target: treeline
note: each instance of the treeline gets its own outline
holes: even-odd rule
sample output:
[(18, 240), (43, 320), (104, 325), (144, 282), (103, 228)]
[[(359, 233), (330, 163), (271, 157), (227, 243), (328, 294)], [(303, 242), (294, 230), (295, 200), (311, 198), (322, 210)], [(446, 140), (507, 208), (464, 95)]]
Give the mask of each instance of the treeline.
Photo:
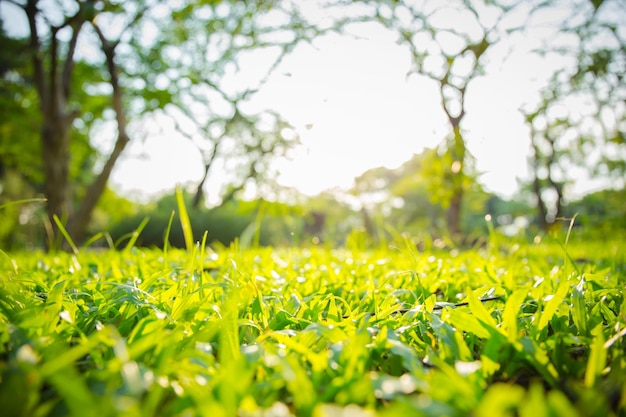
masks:
[[(427, 194), (410, 197), (403, 206), (392, 207), (389, 200), (367, 207), (358, 208), (346, 201), (346, 194), (325, 193), (290, 204), (261, 199), (250, 201), (233, 200), (214, 208), (193, 208), (193, 192), (184, 193), (195, 241), (200, 242), (206, 233), (206, 244), (227, 246), (235, 242), (242, 246), (259, 245), (263, 246), (320, 245), (341, 246), (356, 236), (372, 246), (406, 237), (416, 241), (444, 239), (449, 242), (451, 237), (447, 228), (445, 208), (429, 201)], [(184, 248), (185, 244), (174, 191), (153, 202), (143, 204), (133, 203), (116, 195), (109, 189), (96, 210), (86, 243), (90, 247), (124, 248), (132, 238), (135, 245), (147, 247), (164, 247), (166, 236), (168, 246)], [(457, 243), (471, 245), (486, 240), (492, 226), (495, 231), (504, 235), (530, 240), (544, 232), (533, 203), (529, 196), (507, 199), (482, 191), (469, 192), (460, 220), (463, 234)], [(577, 201), (567, 202), (563, 209), (563, 216), (554, 223), (552, 230), (566, 230), (572, 218), (578, 237), (626, 236), (626, 190), (617, 190), (604, 190), (589, 194)], [(61, 247), (63, 241), (49, 242), (46, 233), (46, 216), (40, 201), (2, 207), (3, 218), (0, 224), (0, 247), (4, 250), (41, 249), (51, 245)]]
[[(200, 241), (207, 232), (207, 243), (228, 245), (236, 241), (241, 245), (248, 246), (253, 244), (279, 246), (290, 245), (345, 245), (351, 235), (360, 234), (371, 244), (394, 241), (401, 235), (416, 240), (449, 238), (445, 223), (445, 210), (431, 203), (412, 207), (412, 212), (406, 209), (398, 209), (385, 213), (378, 209), (355, 209), (328, 194), (311, 199), (308, 203), (293, 205), (262, 200), (248, 201), (233, 201), (217, 208), (189, 209), (189, 214), (195, 240)], [(468, 196), (468, 204), (461, 217), (461, 226), (465, 233), (461, 243), (471, 244), (485, 240), (489, 232), (490, 223), (498, 233), (530, 240), (542, 233), (541, 224), (531, 204), (518, 200), (506, 200), (492, 194), (482, 193)], [(577, 235), (588, 237), (616, 236), (626, 232), (626, 209), (623, 204), (626, 194), (624, 190), (604, 190), (567, 204), (564, 209), (564, 217), (559, 219), (553, 228), (566, 230), (573, 217)], [(175, 197), (169, 194), (157, 202), (138, 211), (135, 215), (123, 219), (100, 232), (106, 232), (117, 247), (124, 247), (125, 243), (147, 218), (148, 222), (140, 231), (136, 244), (151, 247), (163, 247), (165, 232), (169, 230), (168, 246), (185, 247), (181, 225), (176, 214), (177, 210)], [(187, 193), (187, 203), (191, 202), (192, 196)], [(406, 223), (406, 217), (412, 218), (410, 224)]]

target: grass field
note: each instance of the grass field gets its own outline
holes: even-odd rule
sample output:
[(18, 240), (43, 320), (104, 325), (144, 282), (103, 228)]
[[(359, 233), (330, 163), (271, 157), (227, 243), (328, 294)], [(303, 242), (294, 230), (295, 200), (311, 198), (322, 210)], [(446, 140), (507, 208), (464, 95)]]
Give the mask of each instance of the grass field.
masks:
[(624, 301), (626, 244), (622, 241), (588, 242), (574, 239), (565, 247), (565, 235), (530, 245), (495, 239), (479, 248), (465, 250), (426, 248), (420, 251), (402, 242), (383, 249), (367, 250), (354, 238), (344, 249), (310, 248), (224, 248), (216, 250), (150, 250), (131, 247), (122, 251), (81, 250), (76, 254), (0, 253), (0, 413), (4, 416), (472, 416), (626, 416), (626, 305)]

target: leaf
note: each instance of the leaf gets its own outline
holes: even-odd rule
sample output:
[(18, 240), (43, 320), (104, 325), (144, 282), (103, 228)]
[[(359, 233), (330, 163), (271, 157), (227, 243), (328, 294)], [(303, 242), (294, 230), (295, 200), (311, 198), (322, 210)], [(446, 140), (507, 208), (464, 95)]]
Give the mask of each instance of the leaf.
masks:
[(514, 342), (518, 337), (518, 322), (521, 306), (527, 295), (528, 290), (521, 290), (521, 289), (513, 292), (508, 298), (506, 302), (503, 314), (503, 327), (507, 333), (507, 337), (510, 342)]
[(460, 330), (471, 333), (481, 338), (487, 338), (491, 335), (482, 323), (474, 316), (465, 312), (458, 310), (450, 310), (446, 314), (442, 315), (442, 319), (449, 322), (452, 325)]
[(78, 254), (78, 252), (79, 252), (77, 247), (74, 243), (72, 239), (60, 220), (56, 214), (53, 214), (53, 219), (57, 226), (59, 231), (60, 231), (66, 240), (68, 244), (72, 250), (74, 254)]
[(72, 368), (77, 360), (83, 357), (96, 347), (103, 344), (112, 345), (114, 339), (120, 340), (117, 330), (112, 327), (106, 327), (98, 332), (94, 333), (77, 345), (58, 354), (59, 346), (54, 346), (51, 350), (55, 355), (44, 363), (41, 368), (41, 375), (45, 378), (50, 377), (65, 368)]
[(342, 318), (336, 305), (335, 298), (333, 294), (329, 295), (329, 300), (330, 300), (328, 309), (327, 318), (337, 322), (341, 321)]
[(149, 220), (149, 217), (145, 217), (139, 225), (133, 232), (131, 235), (129, 240), (124, 250), (126, 253), (132, 249), (134, 247), (139, 236), (147, 224)]
[(427, 297), (424, 301), (424, 308), (427, 313), (432, 313), (434, 309), (436, 302), (437, 299), (435, 294), (430, 295), (432, 296)]
[(0, 210), (15, 205), (19, 205), (26, 204), (34, 202), (45, 202), (48, 200), (45, 198), (33, 198), (29, 199), (25, 199), (12, 201), (5, 202), (7, 203), (0, 204)]
[(106, 403), (97, 408), (93, 407), (94, 402), (99, 402), (86, 384), (86, 379), (81, 377), (75, 369), (71, 368), (66, 368), (48, 376), (48, 381), (59, 393), (70, 410), (72, 415), (79, 415), (89, 417), (91, 416), (96, 417), (104, 413), (108, 414), (102, 408), (106, 408)]
[(164, 233), (163, 246), (163, 251), (164, 257), (167, 257), (167, 255), (169, 244), (169, 238), (171, 230), (171, 228), (175, 214), (174, 210), (172, 210)]
[(179, 185), (176, 188), (176, 198), (180, 221), (182, 228), (187, 251), (190, 252), (194, 249), (194, 241), (192, 228), (189, 216), (186, 208), (182, 191)]
[(530, 338), (525, 336), (520, 339), (521, 344), (514, 346), (519, 350), (525, 354), (526, 358), (543, 377), (547, 383), (553, 386), (556, 385), (557, 376), (557, 372), (550, 360), (547, 353), (543, 348), (537, 344)]
[(588, 335), (587, 323), (588, 321), (587, 312), (584, 293), (584, 289), (585, 279), (581, 277), (580, 283), (574, 287), (571, 295), (572, 305), (572, 318), (580, 334), (584, 336)]
[(591, 349), (587, 363), (584, 381), (586, 387), (590, 388), (595, 386), (597, 379), (602, 373), (606, 365), (607, 351), (604, 347), (604, 339), (602, 331), (602, 325), (598, 325), (591, 331), (594, 336), (591, 346)]
[(537, 330), (540, 331), (545, 328), (554, 315), (558, 307), (562, 303), (569, 288), (569, 282), (563, 279), (559, 284), (557, 290), (553, 296), (548, 300), (540, 314), (540, 318), (537, 326)]
[(468, 304), (473, 315), (478, 319), (486, 326), (491, 328), (497, 331), (497, 325), (495, 321), (483, 304), (473, 292), (470, 287), (466, 287), (466, 292), (467, 296)]

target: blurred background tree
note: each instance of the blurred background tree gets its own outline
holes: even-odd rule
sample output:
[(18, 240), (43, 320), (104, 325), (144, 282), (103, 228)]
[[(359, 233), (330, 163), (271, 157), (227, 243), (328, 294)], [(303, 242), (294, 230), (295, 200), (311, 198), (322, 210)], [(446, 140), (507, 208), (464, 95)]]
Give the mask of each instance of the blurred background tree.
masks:
[(376, 22), (397, 34), (399, 44), (407, 47), (411, 58), (411, 66), (407, 75), (414, 74), (428, 79), (437, 85), (439, 91), (440, 105), (448, 121), (451, 134), (443, 139), (437, 151), (440, 158), (429, 163), (433, 182), (428, 188), (432, 199), (436, 199), (446, 210), (447, 230), (452, 237), (462, 236), (461, 222), (464, 195), (475, 180), (472, 176), (473, 157), (468, 150), (464, 130), (462, 124), (466, 115), (467, 90), (474, 80), (483, 75), (484, 63), (492, 46), (518, 28), (509, 17), (525, 2), (512, 2), (505, 5), (495, 1), (464, 1), (426, 2), (365, 0), (357, 2), (347, 2), (339, 0), (336, 7), (352, 7), (356, 10), (350, 17), (342, 19), (341, 24), (348, 31), (350, 25)]
[[(626, 16), (625, 2), (607, 0), (598, 2), (584, 0), (570, 8), (571, 15), (564, 19), (559, 31), (561, 36), (537, 52), (544, 55), (555, 54), (574, 62), (569, 66), (556, 72), (542, 92), (540, 103), (523, 109), (530, 132), (531, 150), (529, 164), (532, 177), (529, 184), (535, 199), (538, 223), (545, 231), (563, 214), (568, 198), (576, 184), (576, 178), (586, 177), (608, 179), (613, 190), (623, 190), (625, 186), (626, 162), (626, 85), (624, 75), (626, 71), (626, 34), (623, 23)], [(559, 7), (558, 3), (548, 2), (543, 7)], [(584, 198), (580, 201), (592, 201)]]
[[(123, 2), (105, 0), (70, 1), (59, 4), (35, 0), (17, 0), (4, 3), (14, 17), (21, 11), (28, 25), (27, 30), (9, 34), (2, 32), (3, 54), (20, 51), (2, 64), (3, 109), (10, 119), (2, 121), (3, 165), (21, 172), (19, 164), (30, 167), (42, 187), (33, 191), (45, 194), (50, 234), (49, 245), (59, 245), (54, 216), (65, 222), (70, 235), (78, 243), (83, 239), (95, 208), (105, 190), (111, 172), (130, 141), (152, 133), (144, 127), (155, 121), (173, 120), (177, 127), (189, 121), (194, 126), (182, 128), (205, 156), (205, 179), (217, 154), (226, 160), (224, 169), (233, 172), (223, 193), (229, 198), (251, 181), (259, 181), (269, 173), (271, 155), (283, 153), (296, 143), (297, 137), (288, 124), (272, 111), (245, 108), (246, 102), (256, 91), (277, 63), (299, 42), (316, 35), (317, 29), (307, 26), (298, 9), (281, 3), (222, 1), (213, 2), (189, 1), (177, 5), (147, 0)], [(254, 62), (256, 74), (265, 72), (260, 80), (247, 81), (239, 65), (250, 59), (250, 51), (263, 48), (276, 52), (265, 63)], [(41, 155), (37, 163), (31, 164), (10, 157), (16, 154)], [(95, 151), (94, 136), (106, 136), (106, 144)], [(202, 201), (202, 180), (198, 188), (196, 202)], [(24, 179), (28, 179), (28, 169), (24, 169)]]
[[(372, 231), (372, 235), (378, 235), (381, 229), (391, 238), (399, 234), (414, 236), (420, 241), (444, 237), (449, 238), (448, 222), (446, 202), (447, 198), (440, 194), (451, 192), (441, 182), (446, 180), (444, 174), (448, 161), (446, 152), (438, 148), (426, 149), (397, 168), (378, 167), (367, 171), (356, 179), (352, 193), (357, 196), (374, 218), (378, 218), (381, 225)], [(485, 214), (491, 214), (497, 226), (502, 225), (506, 226), (530, 208), (525, 204), (521, 209), (513, 210), (511, 203), (483, 190), (479, 183), (474, 180), (466, 184), (466, 200), (460, 218), (460, 226), (465, 232), (464, 241), (469, 242), (486, 233), (487, 229)], [(477, 173), (467, 173), (476, 178)]]

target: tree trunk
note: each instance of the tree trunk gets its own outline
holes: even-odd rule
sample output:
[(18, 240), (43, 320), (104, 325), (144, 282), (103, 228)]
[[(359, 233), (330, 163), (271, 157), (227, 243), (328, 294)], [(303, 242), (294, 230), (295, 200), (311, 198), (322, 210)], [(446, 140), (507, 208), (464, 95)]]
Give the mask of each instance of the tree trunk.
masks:
[[(460, 125), (465, 115), (465, 87), (455, 87), (449, 83), (448, 76), (450, 72), (450, 67), (445, 78), (439, 80), (440, 84), (440, 89), (441, 105), (447, 117), (453, 132), (453, 144), (449, 145), (447, 151), (452, 155), (452, 164), (450, 168), (452, 195), (447, 212), (447, 220), (449, 233), (454, 241), (459, 237), (461, 232), (460, 221), (461, 210), (463, 202), (465, 169), (466, 159), (466, 148), (465, 141), (462, 134)], [(460, 108), (458, 115), (455, 116), (449, 107), (449, 102), (446, 98), (444, 90), (445, 86), (455, 88), (458, 92), (460, 96), (459, 100)], [(477, 61), (480, 56), (476, 56)]]
[(42, 157), (42, 165), (44, 177), (44, 189), (47, 200), (47, 215), (51, 226), (47, 244), (57, 245), (61, 243), (56, 222), (53, 220), (56, 215), (62, 223), (66, 223), (72, 215), (72, 194), (69, 176), (70, 158), (70, 138), (73, 121), (78, 116), (78, 112), (70, 109), (61, 88), (61, 80), (56, 77), (51, 77), (49, 84), (56, 83), (57, 87), (48, 89), (48, 95), (40, 95), (42, 102), (41, 106), (43, 118), (41, 131)]
[(462, 111), (460, 116), (454, 120), (450, 119), (453, 129), (454, 141), (450, 150), (453, 162), (450, 168), (452, 177), (451, 185), (453, 193), (450, 201), (450, 205), (447, 211), (447, 221), (450, 234), (453, 239), (460, 237), (461, 231), (461, 212), (464, 194), (464, 184), (466, 152), (465, 142), (460, 130), (460, 122), (464, 114)]
[(555, 223), (555, 220), (561, 217), (562, 213), (563, 189), (563, 185), (559, 182), (555, 181), (552, 177), (552, 173), (549, 169), (548, 176), (548, 181), (550, 185), (556, 194), (554, 218), (550, 218), (550, 223)]
[(70, 214), (69, 165), (69, 129), (65, 126), (63, 121), (58, 118), (47, 116), (41, 131), (42, 156), (44, 179), (44, 187), (47, 200), (47, 213), (53, 228), (57, 228), (53, 219), (54, 215), (58, 216), (61, 220), (67, 220)]
[(365, 229), (367, 233), (373, 240), (377, 240), (378, 238), (375, 227), (368, 210), (364, 207), (362, 207), (361, 212), (363, 220), (363, 224)]
[[(41, 42), (37, 21), (40, 16), (40, 8), (37, 0), (28, 0), (24, 7), (30, 31), (30, 40), (29, 44), (33, 68), (33, 81), (39, 100), (39, 107), (42, 117), (42, 125), (40, 133), (45, 192), (47, 199), (47, 213), (50, 223), (48, 244), (58, 244), (57, 227), (53, 217), (57, 216), (61, 221), (67, 221), (71, 216), (71, 190), (69, 177), (70, 155), (70, 136), (73, 122), (79, 112), (70, 108), (69, 101), (75, 53), (79, 34), (85, 20), (80, 12), (69, 18), (60, 26), (49, 25), (45, 34), (48, 38), (46, 42)], [(69, 31), (70, 38), (65, 48), (60, 48), (57, 36), (60, 30)]]
[(111, 173), (116, 162), (129, 141), (129, 138), (125, 135), (120, 135), (117, 140), (113, 151), (103, 168), (92, 184), (88, 188), (85, 196), (82, 200), (76, 212), (72, 215), (68, 224), (68, 231), (76, 243), (83, 242), (94, 209), (103, 193)]
[(538, 178), (535, 173), (533, 181), (533, 191), (535, 195), (538, 213), (538, 223), (542, 231), (547, 231), (548, 227), (547, 220), (547, 208), (542, 198), (541, 193), (541, 186), (539, 178)]

